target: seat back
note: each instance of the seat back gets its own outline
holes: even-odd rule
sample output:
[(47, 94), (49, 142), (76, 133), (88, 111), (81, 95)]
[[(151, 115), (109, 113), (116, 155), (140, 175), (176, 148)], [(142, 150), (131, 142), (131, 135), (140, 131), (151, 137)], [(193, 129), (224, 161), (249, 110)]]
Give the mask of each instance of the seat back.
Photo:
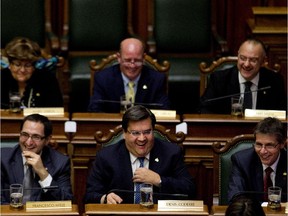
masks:
[[(98, 65), (97, 62), (98, 61), (94, 60), (94, 59), (90, 61), (90, 96), (94, 95), (93, 94), (94, 81), (94, 77), (95, 73), (100, 71), (110, 66), (117, 64), (119, 64), (117, 59), (117, 55), (116, 54), (111, 54), (113, 55), (109, 55), (107, 58), (103, 58), (101, 62)], [(167, 79), (166, 80), (167, 86), (166, 88), (168, 93), (168, 78), (169, 74), (170, 64), (168, 61), (163, 61), (163, 63), (162, 64), (158, 63), (157, 59), (154, 59), (150, 56), (146, 54), (144, 58), (144, 65), (146, 65), (161, 73), (165, 73)]]
[[(122, 139), (123, 139), (123, 130), (121, 124), (113, 129), (110, 129), (108, 133), (107, 132), (105, 135), (103, 131), (96, 131), (94, 135), (94, 140), (95, 138), (96, 143), (102, 147), (106, 147), (110, 145), (116, 144), (118, 142)], [(183, 142), (185, 139), (185, 135), (183, 132), (179, 132), (175, 134), (170, 131), (170, 129), (166, 129), (163, 125), (156, 124), (153, 132), (155, 137), (161, 139), (161, 140), (171, 142), (176, 144), (183, 148)]]
[(55, 34), (52, 32), (51, 21), (51, 0), (29, 0), (29, 3), (25, 0), (1, 0), (1, 15), (3, 18), (1, 21), (1, 48), (4, 48), (8, 42), (9, 42), (15, 37), (26, 37), (38, 43), (41, 48), (45, 48), (47, 53), (52, 53), (56, 52), (59, 48), (59, 41)]
[[(225, 56), (227, 57), (222, 57), (217, 60), (212, 62), (210, 65), (206, 62), (201, 62), (199, 66), (200, 74), (200, 97), (203, 95), (207, 87), (209, 80), (209, 75), (216, 71), (221, 70), (227, 69), (236, 65), (237, 63), (238, 57), (236, 56)], [(270, 67), (268, 62), (266, 62), (263, 64), (263, 68), (264, 67), (275, 72), (280, 72), (281, 68), (280, 64), (274, 64), (272, 68)]]
[(225, 143), (224, 146), (219, 142), (213, 142), (212, 147), (214, 154), (213, 164), (214, 170), (214, 175), (213, 173), (214, 181), (214, 192), (219, 195), (219, 205), (228, 205), (227, 192), (228, 191), (229, 177), (232, 168), (231, 157), (236, 152), (252, 147), (255, 141), (254, 134), (246, 134), (242, 135), (236, 136)]

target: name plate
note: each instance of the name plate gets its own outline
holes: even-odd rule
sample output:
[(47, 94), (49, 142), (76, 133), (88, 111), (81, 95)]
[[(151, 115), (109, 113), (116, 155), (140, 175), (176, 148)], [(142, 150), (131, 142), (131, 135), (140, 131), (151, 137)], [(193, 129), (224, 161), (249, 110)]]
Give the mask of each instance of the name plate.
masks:
[(70, 201), (27, 201), (26, 204), (26, 210), (29, 211), (35, 211), (52, 210), (71, 210), (72, 208), (72, 202)]
[(156, 118), (169, 119), (175, 119), (176, 117), (176, 110), (161, 110), (151, 109), (151, 111), (155, 116)]
[(64, 108), (62, 107), (56, 107), (42, 108), (38, 107), (40, 108), (24, 108), (23, 111), (23, 115), (26, 116), (32, 114), (40, 114), (46, 116), (64, 116)]
[(158, 203), (158, 211), (204, 211), (204, 208), (203, 201), (199, 200), (159, 200)]
[(271, 117), (275, 117), (279, 119), (285, 120), (286, 118), (286, 111), (278, 110), (267, 110), (251, 109), (245, 109), (245, 117), (256, 118), (262, 118)]

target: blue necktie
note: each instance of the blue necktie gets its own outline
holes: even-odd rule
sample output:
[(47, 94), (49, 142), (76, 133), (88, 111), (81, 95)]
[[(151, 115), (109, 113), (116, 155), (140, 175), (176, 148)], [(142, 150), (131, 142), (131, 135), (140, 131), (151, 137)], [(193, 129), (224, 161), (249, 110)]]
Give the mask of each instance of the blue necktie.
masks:
[[(135, 204), (139, 204), (140, 202), (141, 195), (140, 192), (140, 184), (142, 183), (136, 183), (136, 186), (135, 193), (136, 191), (135, 196)], [(140, 167), (144, 167), (144, 163), (145, 157), (142, 157), (138, 158), (138, 159), (140, 163)]]

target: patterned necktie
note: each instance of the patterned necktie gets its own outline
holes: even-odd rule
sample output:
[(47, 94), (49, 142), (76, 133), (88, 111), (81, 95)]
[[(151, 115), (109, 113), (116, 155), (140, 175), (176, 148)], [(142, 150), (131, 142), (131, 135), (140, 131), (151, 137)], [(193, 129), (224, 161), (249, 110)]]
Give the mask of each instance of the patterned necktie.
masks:
[(244, 99), (243, 108), (246, 109), (251, 109), (252, 107), (252, 96), (251, 87), (253, 83), (249, 81), (248, 81), (244, 83), (245, 85), (245, 90)]
[[(142, 183), (136, 183), (135, 192), (136, 192), (135, 195), (135, 204), (139, 204), (140, 202), (141, 195), (140, 192), (140, 184)], [(140, 163), (140, 167), (144, 167), (144, 163), (145, 157), (139, 157), (138, 159)]]
[(135, 101), (135, 93), (134, 89), (135, 83), (130, 81), (128, 84), (128, 88), (129, 86), (127, 93), (127, 98), (130, 102), (134, 103)]
[(31, 194), (32, 190), (31, 190), (33, 186), (33, 181), (34, 177), (33, 175), (32, 166), (28, 165), (24, 165), (27, 167), (26, 170), (25, 175), (23, 181), (23, 203), (26, 203), (26, 201), (29, 201), (31, 197)]
[(273, 184), (270, 176), (273, 171), (274, 170), (270, 167), (268, 167), (265, 169), (264, 184), (264, 190), (265, 194), (264, 199), (266, 202), (268, 199), (268, 188), (272, 186), (273, 186)]

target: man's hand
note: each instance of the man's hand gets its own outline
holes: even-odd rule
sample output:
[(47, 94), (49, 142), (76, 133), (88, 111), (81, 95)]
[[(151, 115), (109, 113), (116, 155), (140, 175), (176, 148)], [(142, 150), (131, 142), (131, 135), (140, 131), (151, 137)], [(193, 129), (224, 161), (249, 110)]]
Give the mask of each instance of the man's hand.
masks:
[(42, 162), (41, 156), (33, 152), (29, 151), (23, 151), (22, 153), (25, 158), (26, 158), (27, 164), (32, 166), (34, 171), (36, 172), (39, 177), (42, 182), (49, 174), (45, 167), (44, 166)]
[(123, 201), (121, 197), (120, 197), (114, 193), (110, 193), (108, 194), (106, 195), (106, 194), (102, 196), (101, 201), (101, 203), (104, 203), (105, 195), (106, 197), (106, 200), (107, 204), (119, 204), (123, 202), (121, 201)]
[(137, 168), (134, 173), (134, 175), (132, 179), (134, 183), (137, 182), (141, 182), (150, 183), (158, 187), (159, 187), (161, 178), (159, 174), (149, 169), (141, 167), (142, 168)]

